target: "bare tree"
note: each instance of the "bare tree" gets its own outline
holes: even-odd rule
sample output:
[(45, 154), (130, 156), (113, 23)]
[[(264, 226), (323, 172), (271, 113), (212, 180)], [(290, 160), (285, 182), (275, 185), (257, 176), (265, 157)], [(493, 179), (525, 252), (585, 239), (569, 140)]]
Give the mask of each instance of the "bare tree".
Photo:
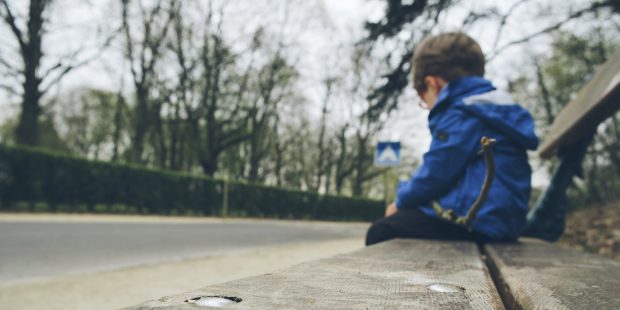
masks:
[(318, 155), (317, 153), (315, 173), (310, 183), (311, 190), (318, 191), (322, 188), (324, 182), (329, 176), (332, 164), (331, 155), (331, 149), (329, 146), (331, 140), (327, 135), (327, 125), (329, 114), (329, 108), (330, 100), (333, 94), (335, 84), (337, 83), (337, 78), (329, 76), (323, 80), (323, 86), (326, 87), (321, 110), (321, 116), (318, 135), (317, 147)]
[(0, 57), (0, 67), (5, 70), (5, 76), (11, 77), (17, 82), (21, 84), (21, 91), (17, 90), (10, 84), (0, 84), (0, 87), (21, 97), (21, 110), (15, 134), (15, 139), (18, 144), (33, 145), (37, 144), (39, 137), (39, 118), (42, 112), (41, 105), (41, 98), (55, 85), (59, 82), (70, 72), (76, 68), (85, 64), (90, 60), (78, 60), (81, 50), (74, 51), (54, 61), (52, 66), (44, 68), (41, 64), (45, 54), (42, 49), (43, 39), (47, 32), (48, 25), (50, 18), (46, 15), (54, 0), (30, 0), (28, 4), (27, 19), (25, 23), (21, 22), (9, 0), (0, 0), (0, 18), (9, 29), (18, 46), (18, 53), (21, 60), (21, 65), (14, 65), (10, 59)]
[[(252, 60), (245, 70), (240, 70), (237, 64), (237, 56), (228, 45), (225, 39), (223, 31), (223, 23), (224, 15), (222, 11), (218, 12), (217, 21), (214, 17), (214, 11), (210, 5), (202, 31), (199, 35), (199, 40), (191, 36), (187, 27), (191, 27), (177, 20), (175, 39), (172, 44), (177, 56), (177, 64), (179, 68), (179, 84), (177, 84), (177, 96), (183, 108), (193, 145), (196, 158), (205, 174), (211, 176), (217, 171), (219, 158), (224, 151), (249, 139), (248, 124), (247, 102), (245, 95), (248, 90), (248, 80), (253, 67)], [(182, 50), (188, 47), (196, 53), (190, 53), (186, 50)], [(249, 53), (253, 53), (256, 48), (252, 47)]]
[(374, 137), (380, 128), (376, 123), (366, 122), (365, 123), (362, 128), (358, 128), (355, 136), (356, 150), (354, 161), (354, 177), (351, 186), (352, 196), (364, 196), (364, 185), (381, 174), (381, 171), (377, 169), (373, 169), (373, 155), (374, 147), (371, 138)]
[[(129, 63), (135, 91), (135, 97), (136, 105), (134, 117), (134, 129), (132, 137), (131, 158), (132, 162), (142, 162), (146, 134), (155, 121), (159, 119), (162, 98), (155, 98), (154, 94), (157, 83), (156, 68), (162, 56), (164, 45), (175, 16), (176, 0), (165, 1), (158, 0), (149, 8), (140, 0), (135, 1), (127, 0), (122, 0), (122, 27), (125, 39), (125, 56)], [(137, 5), (139, 13), (139, 25), (133, 25), (130, 21), (136, 18), (131, 14), (132, 2)]]
[(250, 134), (249, 141), (249, 167), (247, 179), (251, 181), (257, 181), (265, 177), (259, 175), (259, 169), (263, 160), (267, 157), (273, 144), (272, 136), (277, 128), (276, 116), (278, 112), (278, 108), (284, 98), (290, 95), (289, 88), (297, 74), (296, 70), (280, 55), (279, 49), (271, 58), (269, 62), (259, 71), (257, 85), (257, 95), (249, 110), (249, 130)]
[(338, 154), (336, 158), (334, 176), (335, 190), (338, 195), (341, 194), (344, 186), (345, 180), (351, 176), (354, 170), (353, 162), (348, 155), (352, 152), (349, 150), (348, 143), (349, 139), (347, 135), (347, 131), (351, 128), (349, 123), (345, 123), (339, 130), (336, 137), (338, 148)]
[(123, 115), (127, 108), (127, 104), (125, 98), (121, 92), (122, 91), (118, 91), (116, 98), (116, 104), (114, 108), (114, 116), (113, 120), (114, 126), (112, 142), (113, 144), (113, 152), (111, 160), (114, 162), (118, 161), (119, 157), (120, 147), (120, 142), (124, 124), (123, 119), (124, 121)]

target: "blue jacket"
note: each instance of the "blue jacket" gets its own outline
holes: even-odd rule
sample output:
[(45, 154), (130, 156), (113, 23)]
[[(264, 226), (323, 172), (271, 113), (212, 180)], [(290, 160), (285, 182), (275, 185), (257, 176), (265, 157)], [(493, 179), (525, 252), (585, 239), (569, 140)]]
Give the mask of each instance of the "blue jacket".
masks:
[(469, 77), (450, 82), (439, 94), (435, 105), (429, 113), (429, 125), (432, 136), (432, 141), (429, 151), (424, 155), (422, 166), (414, 173), (409, 181), (401, 182), (397, 191), (396, 205), (398, 209), (409, 208), (419, 208), (427, 215), (437, 217), (431, 206), (432, 201), (436, 201), (443, 209), (452, 209), (455, 215), (464, 216), (479, 195), (486, 171), (483, 157), (479, 154), (481, 137), (486, 136), (498, 140), (493, 149), (496, 172), (487, 200), (479, 211), (472, 225), (473, 230), (496, 241), (517, 239), (524, 227), (531, 189), (531, 171), (526, 151), (537, 149), (538, 139), (534, 132), (534, 122), (529, 112), (514, 102), (509, 94), (499, 91), (488, 81), (479, 77)]

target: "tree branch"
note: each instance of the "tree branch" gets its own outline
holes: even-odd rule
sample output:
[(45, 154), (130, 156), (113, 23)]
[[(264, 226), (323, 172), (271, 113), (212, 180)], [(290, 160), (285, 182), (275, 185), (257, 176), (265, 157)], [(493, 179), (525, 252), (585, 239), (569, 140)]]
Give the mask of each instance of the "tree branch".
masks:
[(126, 56), (129, 61), (129, 65), (132, 76), (135, 84), (142, 78), (138, 78), (138, 74), (135, 68), (134, 58), (133, 41), (131, 35), (130, 28), (128, 20), (128, 15), (129, 7), (128, 9), (129, 0), (122, 0), (122, 28), (125, 36), (126, 44)]
[[(158, 59), (163, 40), (166, 38), (170, 27), (176, 15), (174, 9), (176, 5), (177, 1), (176, 0), (172, 0), (169, 7), (168, 12), (168, 16), (163, 26), (163, 29), (160, 30), (160, 35), (156, 37), (151, 36), (150, 28), (153, 23), (154, 17), (162, 10), (161, 5), (161, 1), (159, 1), (157, 5), (151, 12), (147, 22), (145, 23), (146, 29), (144, 41), (145, 47), (148, 47), (151, 51), (151, 58), (148, 64), (145, 68), (148, 72), (152, 72), (156, 63)], [(142, 61), (145, 61), (144, 56)]]
[[(219, 146), (219, 150), (225, 150), (232, 146), (233, 146), (241, 142), (248, 140), (251, 136), (249, 133), (239, 134), (232, 132), (227, 138), (223, 139)], [(241, 127), (241, 129), (236, 129), (235, 131), (239, 132), (243, 132), (245, 128)]]
[(8, 92), (9, 94), (14, 95), (20, 95), (15, 89), (15, 88), (7, 84), (0, 84), (0, 89), (2, 89)]
[(501, 16), (500, 22), (494, 41), (492, 50), (496, 50), (498, 44), (502, 33), (506, 24), (508, 19), (518, 7), (528, 2), (530, 0), (519, 0), (513, 4), (504, 15)]
[(592, 12), (604, 7), (608, 7), (610, 5), (605, 2), (599, 2), (593, 4), (589, 7), (575, 12), (571, 14), (565, 19), (557, 23), (547, 27), (541, 30), (528, 35), (520, 39), (512, 41), (506, 44), (495, 50), (491, 56), (487, 58), (487, 63), (491, 61), (509, 47), (527, 42), (532, 39), (539, 36), (550, 32), (558, 29), (568, 22), (576, 18), (583, 16), (584, 14)]
[[(109, 37), (105, 40), (103, 45), (99, 48), (97, 53), (91, 57), (83, 60), (80, 62), (68, 65), (63, 65), (62, 61), (59, 62), (54, 66), (47, 70), (45, 74), (41, 76), (41, 80), (44, 80), (54, 72), (58, 70), (60, 73), (48, 83), (44, 89), (42, 90), (41, 95), (45, 94), (47, 92), (55, 85), (66, 75), (75, 69), (82, 67), (99, 58), (110, 44), (113, 39), (115, 35), (121, 29), (117, 29), (111, 33)], [(64, 58), (75, 58), (80, 54), (80, 49), (78, 49), (69, 56)]]
[(0, 0), (5, 9), (6, 13), (6, 16), (4, 16), (5, 22), (8, 24), (16, 38), (20, 46), (20, 50), (21, 49), (23, 53), (27, 48), (25, 40), (24, 40), (22, 31), (17, 27), (16, 21), (14, 16), (6, 0)]
[(4, 59), (5, 58), (0, 57), (0, 65), (1, 65), (10, 71), (15, 72), (19, 71), (18, 70), (14, 68), (11, 64)]
[(497, 9), (495, 8), (491, 8), (487, 10), (480, 12), (470, 11), (467, 16), (463, 21), (461, 28), (464, 29), (472, 25), (480, 20), (486, 19), (492, 17), (494, 17), (498, 15)]
[[(55, 78), (51, 80), (48, 84), (41, 92), (41, 96), (48, 92), (52, 87), (62, 80), (63, 77), (74, 69), (78, 67), (78, 66), (71, 66), (71, 65), (63, 68), (63, 69)], [(78, 65), (81, 66), (85, 64), (85, 62), (80, 64)]]

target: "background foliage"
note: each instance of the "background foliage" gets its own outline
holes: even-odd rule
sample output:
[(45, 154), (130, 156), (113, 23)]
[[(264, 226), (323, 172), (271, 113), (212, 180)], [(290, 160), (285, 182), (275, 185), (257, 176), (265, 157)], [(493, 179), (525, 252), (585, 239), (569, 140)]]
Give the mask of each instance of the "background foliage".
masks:
[[(33, 211), (37, 210), (37, 205), (43, 203), (47, 211), (125, 213), (173, 215), (202, 215), (219, 216), (223, 210), (224, 180), (192, 176), (186, 174), (148, 169), (140, 166), (92, 161), (67, 156), (52, 152), (23, 147), (12, 147), (0, 146), (0, 210), (16, 210), (20, 204)], [(378, 201), (331, 196), (322, 196), (315, 193), (233, 182), (228, 184), (230, 215), (289, 219), (354, 220), (369, 221), (377, 218), (383, 213), (383, 203)]]
[[(384, 198), (383, 171), (373, 166), (374, 143), (396, 136), (403, 139), (405, 163), (397, 173), (391, 173), (388, 185), (414, 170), (428, 141), (424, 111), (407, 112), (418, 100), (409, 87), (410, 55), (424, 36), (445, 31), (465, 31), (478, 39), (486, 53), (489, 76), (501, 88), (508, 88), (535, 116), (541, 137), (555, 116), (620, 44), (619, 4), (613, 0), (491, 1), (465, 0), (376, 0), (364, 2), (374, 5), (365, 22), (344, 31), (337, 26), (339, 18), (330, 15), (322, 1), (118, 0), (87, 2), (68, 0), (0, 1), (0, 34), (5, 38), (0, 48), (1, 139), (7, 156), (27, 150), (7, 146), (22, 145), (53, 150), (65, 155), (24, 155), (32, 162), (11, 155), (11, 175), (23, 185), (16, 193), (3, 193), (5, 202), (48, 200), (55, 209), (78, 204), (87, 209), (125, 204), (137, 212), (185, 212), (180, 204), (197, 200), (191, 211), (210, 215), (213, 210), (195, 206), (220, 205), (221, 190), (215, 178), (233, 179), (231, 202), (248, 214), (260, 215), (264, 207), (275, 216), (286, 216), (282, 210), (319, 199), (322, 205), (336, 205), (335, 198), (318, 198), (317, 194), (367, 198)], [(585, 180), (576, 180), (571, 190), (572, 202), (579, 206), (616, 199), (620, 186), (620, 130), (616, 115), (601, 127), (585, 163)], [(274, 206), (261, 206), (238, 197), (249, 195), (259, 200), (279, 192), (267, 187), (246, 187), (245, 183), (299, 189), (296, 199)], [(545, 179), (555, 162), (540, 163), (536, 155), (531, 160), (540, 172), (537, 179)], [(71, 176), (104, 187), (106, 192), (93, 192), (92, 185), (72, 182), (60, 168), (70, 170)], [(86, 11), (90, 14), (83, 25), (66, 23), (66, 13), (78, 17)], [(79, 83), (62, 83), (83, 71), (94, 73)], [(137, 183), (135, 188), (112, 186), (112, 177)], [(106, 87), (92, 86), (100, 79), (114, 81)], [(170, 177), (149, 179), (152, 173)], [(189, 196), (174, 196), (186, 189)]]

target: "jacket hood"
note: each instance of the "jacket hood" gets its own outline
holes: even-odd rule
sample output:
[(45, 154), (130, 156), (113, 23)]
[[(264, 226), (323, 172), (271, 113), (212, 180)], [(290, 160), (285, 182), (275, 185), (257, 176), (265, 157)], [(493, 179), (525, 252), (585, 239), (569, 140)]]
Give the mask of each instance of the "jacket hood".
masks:
[(444, 87), (437, 98), (437, 102), (429, 115), (429, 121), (434, 115), (440, 111), (450, 107), (462, 110), (476, 117), (489, 126), (499, 131), (521, 146), (526, 149), (535, 150), (538, 146), (539, 141), (535, 133), (535, 125), (531, 114), (517, 103), (509, 93), (496, 89), (491, 82), (480, 77), (467, 77), (458, 80), (452, 81)]

